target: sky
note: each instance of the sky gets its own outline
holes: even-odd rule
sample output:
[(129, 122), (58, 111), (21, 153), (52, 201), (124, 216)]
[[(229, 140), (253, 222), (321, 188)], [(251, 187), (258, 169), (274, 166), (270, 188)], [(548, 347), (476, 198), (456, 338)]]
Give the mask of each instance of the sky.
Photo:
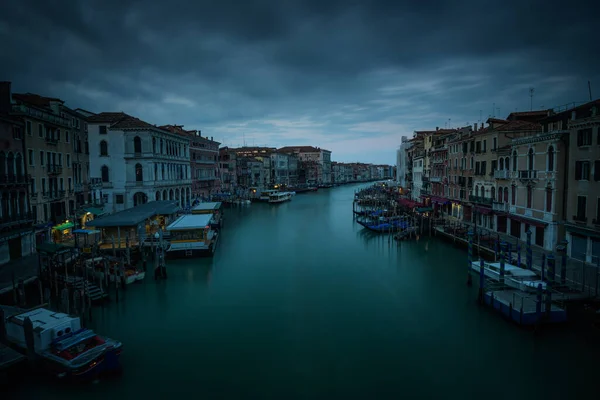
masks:
[(492, 116), (504, 118), (511, 112), (531, 109), (530, 87), (534, 87), (533, 108), (549, 108), (589, 100), (588, 80), (595, 100), (600, 92), (600, 42), (597, 29), (600, 10), (598, 2), (577, 0), (566, 2), (513, 0), (491, 1), (263, 0), (244, 1), (138, 0), (0, 0), (0, 80), (10, 80), (15, 93), (30, 92), (65, 100), (68, 106), (97, 112), (122, 111), (157, 125), (179, 124), (232, 147), (247, 145), (313, 145), (331, 150), (333, 160), (395, 164), (395, 151), (404, 135), (411, 137), (414, 131), (473, 124)]

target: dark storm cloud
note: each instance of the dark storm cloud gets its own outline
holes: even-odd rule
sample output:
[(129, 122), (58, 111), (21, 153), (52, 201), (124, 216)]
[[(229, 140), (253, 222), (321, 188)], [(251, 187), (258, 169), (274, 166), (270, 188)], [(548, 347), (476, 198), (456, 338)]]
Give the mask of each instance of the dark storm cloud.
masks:
[(200, 128), (231, 145), (241, 144), (243, 138), (264, 144), (308, 143), (332, 148), (340, 159), (361, 158), (373, 161), (382, 154), (389, 163), (400, 135), (447, 124), (460, 125), (493, 114), (503, 115), (529, 107), (528, 87), (536, 87), (535, 105), (548, 107), (587, 99), (587, 79), (600, 83), (598, 56), (600, 45), (594, 32), (600, 10), (597, 2), (499, 1), (447, 1), (427, 2), (314, 0), (193, 2), (181, 0), (162, 1), (88, 0), (3, 2), (0, 12), (0, 79), (12, 80), (14, 89), (64, 98), (72, 106), (98, 111), (125, 111), (155, 123), (180, 123), (192, 128)]

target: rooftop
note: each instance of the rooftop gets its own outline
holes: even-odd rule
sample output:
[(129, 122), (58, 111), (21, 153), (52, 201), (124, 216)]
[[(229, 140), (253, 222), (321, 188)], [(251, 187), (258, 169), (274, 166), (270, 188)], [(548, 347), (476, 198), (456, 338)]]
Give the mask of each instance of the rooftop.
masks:
[(320, 147), (308, 146), (285, 146), (277, 150), (280, 152), (303, 153), (319, 153), (322, 151), (330, 152), (329, 150), (318, 148)]
[(221, 202), (204, 202), (206, 203), (201, 203), (196, 206), (192, 208), (192, 213), (193, 211), (210, 210), (215, 210), (221, 207)]
[(187, 214), (180, 217), (169, 225), (168, 225), (166, 229), (167, 231), (180, 230), (188, 230), (196, 228), (201, 229), (208, 225), (212, 218), (212, 214)]
[(24, 94), (12, 93), (12, 98), (18, 101), (30, 104), (39, 107), (46, 108), (50, 108), (50, 103), (57, 102), (62, 104), (65, 102), (62, 100), (57, 98), (53, 98), (37, 95), (39, 94), (25, 93)]
[(133, 226), (137, 225), (147, 219), (157, 215), (170, 215), (175, 213), (181, 209), (177, 200), (164, 200), (162, 201), (153, 201), (109, 215), (100, 217), (86, 223), (86, 226), (90, 226), (100, 228), (114, 227)]

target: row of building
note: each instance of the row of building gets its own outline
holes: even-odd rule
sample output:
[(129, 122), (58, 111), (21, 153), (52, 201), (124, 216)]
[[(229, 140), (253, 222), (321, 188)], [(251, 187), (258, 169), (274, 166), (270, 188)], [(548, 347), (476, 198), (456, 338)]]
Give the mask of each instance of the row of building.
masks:
[(82, 225), (95, 215), (116, 212), (155, 200), (177, 200), (183, 208), (199, 199), (218, 193), (252, 187), (263, 189), (276, 185), (321, 185), (392, 177), (392, 167), (363, 164), (344, 164), (331, 161), (331, 151), (309, 146), (274, 148), (220, 148), (220, 143), (196, 130), (187, 130), (181, 125), (154, 125), (122, 112), (91, 112), (83, 109), (68, 107), (63, 100), (27, 93), (12, 93), (10, 82), (0, 82), (0, 264), (35, 252), (35, 244), (50, 239), (55, 235), (69, 234), (71, 228)]
[(495, 232), (502, 232), (525, 241), (529, 230), (533, 243), (548, 250), (554, 250), (558, 245), (567, 244), (567, 250), (572, 258), (595, 264), (600, 262), (600, 99), (587, 103), (561, 109), (510, 113), (506, 119), (488, 118), (485, 126), (476, 124), (458, 129), (438, 129), (427, 131), (416, 131), (411, 139), (404, 137), (397, 153), (397, 182), (406, 196), (417, 202), (432, 205), (436, 211), (451, 219), (468, 222)]

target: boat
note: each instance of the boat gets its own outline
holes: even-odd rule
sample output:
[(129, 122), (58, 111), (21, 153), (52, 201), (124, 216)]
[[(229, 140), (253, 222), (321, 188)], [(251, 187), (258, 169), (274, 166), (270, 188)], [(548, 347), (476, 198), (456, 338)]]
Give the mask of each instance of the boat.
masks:
[[(127, 264), (124, 264), (123, 270), (125, 284), (131, 284), (137, 282), (143, 281), (145, 277), (145, 271), (139, 269), (135, 266)], [(104, 264), (105, 258), (101, 257), (97, 257), (95, 258), (86, 260), (86, 267), (92, 270), (92, 272), (97, 279), (103, 280), (105, 279), (104, 275), (106, 270)], [(108, 263), (108, 278), (110, 282), (114, 282), (115, 280), (116, 273), (120, 267), (120, 261), (110, 259), (105, 261)]]
[[(536, 292), (540, 283), (544, 291), (546, 288), (546, 283), (540, 279), (534, 271), (526, 269), (507, 263), (504, 264), (504, 282), (507, 286), (526, 292)], [(501, 262), (496, 262), (492, 263), (484, 262), (484, 274), (486, 277), (496, 281), (500, 281), (500, 276)], [(472, 269), (478, 273), (480, 270), (480, 261), (472, 261)]]
[(384, 219), (383, 220), (370, 222), (357, 220), (358, 223), (365, 228), (375, 232), (385, 233), (386, 232), (394, 232), (400, 230), (408, 229), (410, 227), (409, 222), (398, 219)]
[(171, 256), (191, 256), (205, 254), (213, 255), (219, 238), (219, 234), (217, 230), (212, 227), (213, 218), (213, 214), (189, 214), (181, 216), (176, 220), (167, 226), (166, 230), (171, 236), (170, 245), (166, 253)]
[(200, 203), (191, 209), (191, 214), (196, 215), (204, 214), (213, 216), (210, 222), (212, 229), (220, 229), (222, 225), (222, 212), (221, 210), (222, 206), (222, 202), (207, 202), (205, 203)]
[(122, 342), (98, 335), (92, 330), (81, 327), (80, 319), (63, 313), (58, 313), (42, 308), (32, 310), (6, 318), (6, 338), (17, 350), (27, 353), (28, 348), (25, 330), (25, 319), (29, 318), (33, 326), (33, 349), (46, 369), (58, 377), (65, 378), (86, 379), (95, 377), (101, 373), (115, 371), (120, 369), (119, 357), (122, 351)]
[(274, 192), (276, 193), (270, 193), (268, 202), (272, 204), (277, 203), (282, 203), (286, 201), (290, 201), (292, 196), (289, 192)]

